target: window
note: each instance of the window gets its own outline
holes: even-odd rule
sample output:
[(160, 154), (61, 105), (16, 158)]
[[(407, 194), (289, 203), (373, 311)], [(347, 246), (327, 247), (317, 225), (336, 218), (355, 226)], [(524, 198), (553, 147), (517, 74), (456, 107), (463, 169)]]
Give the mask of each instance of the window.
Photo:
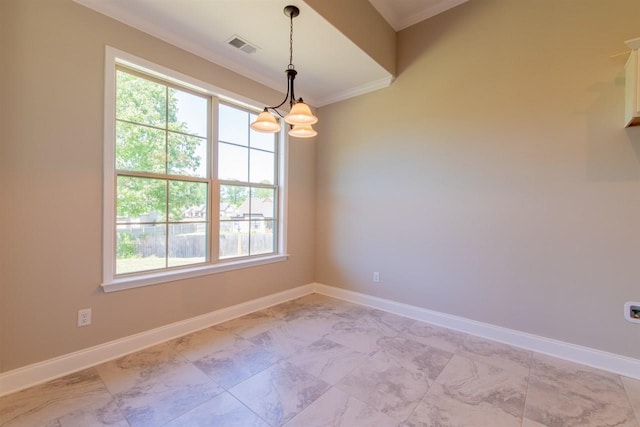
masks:
[(208, 197), (210, 184), (207, 172), (210, 98), (183, 90), (119, 67), (116, 71), (115, 160), (116, 178), (116, 275), (201, 263), (209, 261), (208, 251), (209, 209)]
[(241, 256), (250, 256), (275, 252), (276, 238), (277, 215), (276, 142), (273, 134), (258, 133), (250, 129), (249, 124), (255, 120), (257, 115), (227, 104), (219, 104), (218, 177), (220, 185), (220, 230), (219, 257), (223, 259)]
[(282, 215), (284, 162), (280, 152), (284, 142), (281, 135), (257, 133), (248, 127), (260, 111), (244, 103), (236, 102), (205, 84), (118, 51), (107, 48), (105, 134), (104, 288), (108, 291), (162, 282), (277, 261), (285, 260)]

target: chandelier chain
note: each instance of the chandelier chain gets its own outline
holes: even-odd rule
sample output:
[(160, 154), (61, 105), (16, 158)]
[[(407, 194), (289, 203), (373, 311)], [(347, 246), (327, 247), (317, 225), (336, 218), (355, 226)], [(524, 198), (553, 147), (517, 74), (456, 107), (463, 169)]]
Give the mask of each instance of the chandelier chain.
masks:
[(290, 16), (290, 55), (289, 68), (294, 68), (293, 61), (293, 13), (291, 13)]

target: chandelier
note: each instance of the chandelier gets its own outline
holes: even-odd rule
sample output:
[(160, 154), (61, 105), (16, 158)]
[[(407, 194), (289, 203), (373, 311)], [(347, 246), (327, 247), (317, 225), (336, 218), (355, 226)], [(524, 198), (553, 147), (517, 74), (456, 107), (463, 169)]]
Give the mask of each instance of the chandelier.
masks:
[[(284, 8), (284, 14), (290, 18), (290, 49), (289, 64), (285, 72), (287, 76), (287, 92), (285, 98), (279, 105), (271, 107), (265, 107), (262, 113), (259, 114), (256, 120), (250, 125), (253, 130), (266, 133), (275, 133), (280, 131), (281, 127), (278, 121), (269, 111), (270, 110), (274, 112), (285, 120), (291, 127), (288, 133), (291, 136), (304, 138), (316, 136), (317, 132), (311, 127), (319, 120), (311, 112), (309, 106), (305, 104), (301, 97), (296, 100), (294, 92), (294, 80), (297, 74), (293, 62), (293, 18), (298, 16), (300, 12), (298, 7), (290, 5)], [(290, 110), (289, 114), (282, 116), (278, 109), (286, 103), (289, 100)]]

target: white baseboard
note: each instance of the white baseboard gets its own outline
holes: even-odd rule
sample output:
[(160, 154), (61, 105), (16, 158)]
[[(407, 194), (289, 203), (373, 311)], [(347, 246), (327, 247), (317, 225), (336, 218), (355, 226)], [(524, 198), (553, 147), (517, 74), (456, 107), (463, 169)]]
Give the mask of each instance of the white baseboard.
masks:
[(314, 284), (309, 284), (218, 310), (202, 315), (129, 336), (92, 347), (20, 368), (0, 374), (0, 396), (4, 395), (72, 373), (125, 355), (204, 328), (299, 297), (309, 294), (314, 292)]
[(0, 396), (4, 395), (69, 374), (184, 335), (256, 311), (315, 292), (332, 297), (379, 309), (403, 316), (452, 329), (544, 354), (579, 363), (640, 380), (640, 360), (493, 325), (364, 294), (317, 283), (312, 283), (184, 320), (34, 364), (0, 374)]
[(403, 316), (452, 329), (540, 353), (589, 366), (636, 379), (640, 379), (640, 360), (574, 344), (514, 330), (422, 308), (360, 293), (316, 283), (313, 287), (314, 291), (318, 293), (386, 311)]

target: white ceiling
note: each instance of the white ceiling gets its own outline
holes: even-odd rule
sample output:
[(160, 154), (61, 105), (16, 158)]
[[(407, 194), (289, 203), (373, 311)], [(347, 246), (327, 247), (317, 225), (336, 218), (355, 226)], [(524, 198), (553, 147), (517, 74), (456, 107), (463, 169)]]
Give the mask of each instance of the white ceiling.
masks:
[[(394, 77), (322, 17), (301, 0), (74, 0), (81, 4), (268, 86), (281, 92), (286, 91), (286, 77), (284, 72), (289, 62), (289, 19), (282, 11), (287, 4), (299, 6), (301, 13), (294, 21), (293, 62), (299, 74), (296, 79), (296, 96), (317, 107), (388, 86)], [(399, 30), (468, 0), (369, 0), (394, 29)], [(235, 35), (259, 48), (256, 52), (248, 54), (227, 44)]]

